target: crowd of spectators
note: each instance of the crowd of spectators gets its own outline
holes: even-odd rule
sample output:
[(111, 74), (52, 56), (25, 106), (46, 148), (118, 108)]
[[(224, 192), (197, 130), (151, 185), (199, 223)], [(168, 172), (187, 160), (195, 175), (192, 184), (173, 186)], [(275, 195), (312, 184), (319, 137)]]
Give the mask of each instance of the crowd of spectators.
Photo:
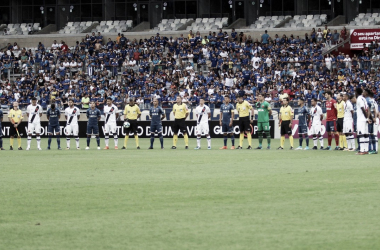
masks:
[[(201, 96), (211, 108), (217, 108), (222, 104), (224, 96), (228, 95), (234, 104), (240, 94), (249, 102), (254, 104), (258, 93), (264, 93), (273, 107), (279, 107), (281, 97), (288, 95), (291, 100), (291, 105), (296, 106), (298, 98), (304, 98), (310, 106), (311, 98), (316, 97), (322, 106), (324, 101), (323, 92), (331, 89), (336, 96), (339, 92), (353, 93), (355, 87), (365, 85), (375, 93), (375, 98), (379, 101), (380, 70), (380, 47), (377, 41), (354, 56), (340, 54), (336, 56), (329, 54), (322, 56), (323, 49), (346, 40), (347, 32), (345, 28), (337, 35), (337, 31), (330, 32), (327, 25), (323, 31), (313, 29), (311, 33), (303, 36), (269, 35), (266, 30), (262, 37), (254, 38), (249, 35), (233, 30), (229, 33), (221, 30), (202, 37), (199, 32), (173, 37), (164, 37), (157, 33), (149, 38), (137, 40), (120, 34), (113, 39), (104, 40), (100, 33), (88, 35), (74, 44), (67, 45), (64, 41), (59, 42), (55, 41), (48, 47), (40, 42), (35, 51), (27, 50), (16, 43), (10, 44), (0, 52), (1, 81), (0, 86), (0, 100), (2, 107), (10, 106), (13, 101), (18, 101), (22, 108), (27, 106), (34, 95), (45, 110), (53, 101), (62, 109), (68, 106), (68, 98), (73, 98), (76, 106), (84, 109), (88, 107), (89, 101), (94, 100), (101, 111), (107, 97), (111, 97), (119, 108), (122, 108), (129, 98), (133, 97), (143, 110), (149, 108), (153, 98), (158, 98), (163, 108), (170, 108), (179, 94), (189, 106), (196, 106)], [(9, 80), (9, 75), (16, 76), (14, 80)]]

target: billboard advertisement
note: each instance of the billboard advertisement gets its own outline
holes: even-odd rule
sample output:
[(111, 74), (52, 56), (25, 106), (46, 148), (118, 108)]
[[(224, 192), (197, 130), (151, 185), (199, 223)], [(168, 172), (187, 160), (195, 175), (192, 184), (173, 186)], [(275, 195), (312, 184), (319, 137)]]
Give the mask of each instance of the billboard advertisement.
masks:
[(368, 46), (370, 43), (380, 39), (380, 29), (352, 29), (350, 32), (350, 38), (351, 42), (350, 47), (351, 50), (363, 50), (363, 46), (364, 42)]
[[(138, 133), (139, 137), (144, 138), (150, 138), (150, 121), (138, 121)], [(213, 138), (222, 138), (223, 136), (220, 125), (218, 121), (209, 121), (209, 125), (210, 135)], [(169, 138), (173, 137), (173, 132), (172, 127), (175, 121), (162, 121), (163, 129), (163, 136)], [(190, 138), (196, 138), (195, 130), (196, 126), (196, 121), (186, 121), (187, 129), (188, 134)], [(79, 121), (79, 137), (84, 138), (88, 135), (86, 135), (87, 122), (83, 121)], [(117, 132), (119, 137), (124, 137), (126, 134), (126, 130), (123, 126), (123, 122), (118, 120), (117, 125)], [(1, 128), (3, 137), (9, 137), (9, 130), (10, 122), (3, 122)], [(48, 122), (41, 122), (41, 137), (47, 137)], [(26, 137), (27, 125), (26, 121), (19, 126), (19, 133), (22, 134), (22, 137)], [(252, 137), (257, 139), (257, 120), (254, 120), (253, 124), (251, 124)], [(275, 136), (275, 131), (274, 122), (272, 119), (270, 122), (270, 133), (272, 138), (276, 137)], [(240, 134), (238, 123), (236, 120), (233, 125), (233, 131), (236, 136)], [(99, 126), (100, 137), (104, 137), (104, 122), (100, 121)], [(60, 122), (61, 128), (60, 134), (64, 137), (66, 132), (65, 129), (65, 122)]]

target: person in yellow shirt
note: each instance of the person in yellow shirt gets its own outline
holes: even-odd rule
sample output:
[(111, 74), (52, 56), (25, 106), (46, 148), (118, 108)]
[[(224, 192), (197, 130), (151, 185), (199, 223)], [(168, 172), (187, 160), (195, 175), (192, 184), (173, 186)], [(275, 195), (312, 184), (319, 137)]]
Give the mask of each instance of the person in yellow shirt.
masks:
[(251, 127), (250, 123), (253, 123), (253, 119), (250, 120), (250, 110), (253, 117), (254, 112), (253, 108), (248, 102), (244, 100), (242, 96), (241, 96), (239, 97), (238, 98), (238, 102), (236, 105), (236, 109), (238, 113), (239, 117), (239, 128), (240, 132), (239, 145), (236, 149), (242, 149), (244, 138), (244, 131), (247, 135), (247, 139), (249, 145), (247, 149), (252, 149), (252, 142)]
[(288, 105), (289, 99), (284, 97), (283, 101), (283, 105), (280, 110), (279, 117), (279, 123), (281, 135), (281, 146), (277, 149), (282, 150), (284, 149), (285, 137), (287, 133), (290, 141), (291, 149), (292, 150), (293, 148), (293, 144), (292, 127), (293, 113), (293, 109)]
[(22, 121), (23, 117), (22, 111), (19, 109), (19, 105), (18, 102), (14, 102), (13, 105), (13, 109), (10, 110), (8, 114), (8, 118), (10, 123), (12, 124), (10, 127), (9, 133), (10, 137), (10, 150), (13, 150), (14, 137), (17, 136), (18, 150), (22, 150), (21, 143), (21, 138), (18, 128)]
[(340, 150), (343, 150), (347, 148), (347, 142), (346, 137), (343, 133), (343, 128), (344, 118), (345, 108), (344, 110), (345, 103), (343, 100), (343, 94), (340, 93), (337, 97), (337, 119), (337, 131), (339, 134), (339, 140)]
[(178, 133), (179, 131), (183, 133), (185, 144), (185, 149), (188, 149), (188, 138), (186, 122), (185, 121), (189, 113), (189, 111), (186, 105), (187, 104), (182, 103), (182, 99), (179, 95), (176, 99), (176, 104), (173, 105), (173, 113), (175, 117), (174, 125), (173, 125), (172, 129), (174, 133), (173, 138), (173, 144), (172, 149), (176, 149), (178, 147), (176, 147), (178, 139)]
[(135, 140), (137, 149), (140, 149), (139, 145), (138, 130), (138, 124), (137, 120), (141, 117), (141, 112), (138, 106), (135, 102), (133, 98), (130, 98), (129, 104), (125, 106), (124, 115), (124, 121), (128, 121), (130, 123), (130, 127), (128, 128), (127, 128), (125, 137), (124, 142), (124, 147), (123, 145), (122, 149), (126, 149), (127, 147), (127, 140), (128, 142), (130, 132), (134, 133)]

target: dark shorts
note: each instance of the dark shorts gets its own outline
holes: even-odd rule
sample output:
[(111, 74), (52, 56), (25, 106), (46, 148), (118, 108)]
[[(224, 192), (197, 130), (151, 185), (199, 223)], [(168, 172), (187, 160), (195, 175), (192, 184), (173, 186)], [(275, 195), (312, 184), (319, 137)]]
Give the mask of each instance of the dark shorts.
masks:
[(336, 130), (336, 121), (327, 121), (326, 124), (326, 132), (335, 132)]
[(187, 133), (187, 129), (185, 121), (185, 118), (181, 119), (175, 119), (174, 124), (172, 129), (173, 129), (174, 134), (178, 134), (179, 130), (180, 131), (183, 133)]
[(282, 121), (281, 123), (281, 127), (280, 132), (281, 130), (281, 135), (285, 135), (288, 134), (289, 136), (292, 135), (292, 130), (290, 126), (288, 125), (290, 125), (290, 121)]
[(239, 117), (239, 127), (240, 133), (242, 133), (246, 131), (249, 132), (251, 131), (250, 121), (248, 116), (246, 117)]
[[(11, 123), (9, 131), (9, 136), (11, 136), (18, 137), (17, 132), (15, 127), (14, 129), (14, 127)], [(20, 125), (19, 126), (20, 128)]]
[(233, 126), (229, 126), (229, 122), (227, 123), (222, 123), (222, 133), (233, 133)]
[(49, 125), (48, 128), (48, 133), (54, 134), (54, 132), (57, 133), (61, 132), (60, 131), (60, 125), (55, 125), (53, 126)]
[(374, 132), (374, 124), (372, 123), (370, 124), (368, 124), (368, 134), (373, 134)]
[(343, 132), (343, 118), (338, 118), (336, 125), (336, 128), (337, 132)]
[(95, 135), (99, 135), (99, 126), (96, 124), (87, 124), (87, 130), (86, 134), (89, 135), (93, 134)]
[(162, 133), (162, 125), (160, 124), (151, 124), (150, 129), (151, 133), (156, 133), (154, 132), (161, 133)]
[(305, 125), (299, 125), (298, 128), (298, 134), (308, 134), (308, 127)]
[(269, 122), (258, 122), (257, 127), (258, 125), (258, 131), (270, 131), (270, 127)]
[(128, 120), (129, 124), (130, 122), (130, 127), (126, 129), (127, 134), (133, 133), (136, 134), (138, 133), (138, 124), (137, 120)]

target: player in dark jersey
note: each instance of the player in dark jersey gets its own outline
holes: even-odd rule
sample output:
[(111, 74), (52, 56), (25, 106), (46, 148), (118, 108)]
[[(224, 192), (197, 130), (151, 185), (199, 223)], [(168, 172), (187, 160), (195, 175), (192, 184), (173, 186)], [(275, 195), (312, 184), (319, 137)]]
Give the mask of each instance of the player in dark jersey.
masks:
[(97, 149), (100, 150), (100, 143), (99, 130), (99, 126), (98, 121), (100, 120), (101, 116), (101, 112), (100, 110), (96, 108), (95, 101), (91, 101), (90, 104), (90, 108), (86, 111), (86, 115), (88, 119), (87, 126), (87, 145), (86, 150), (90, 149), (90, 145), (91, 135), (96, 135)]
[(3, 142), (2, 137), (3, 136), (2, 133), (2, 124), (1, 124), (3, 120), (3, 113), (1, 109), (0, 112), (0, 150), (4, 150), (3, 146)]
[(338, 133), (336, 128), (337, 114), (337, 103), (332, 97), (332, 92), (329, 90), (325, 92), (326, 102), (326, 115), (327, 113), (326, 122), (326, 131), (328, 134), (328, 147), (325, 148), (325, 150), (332, 150), (331, 145), (333, 134), (335, 135), (335, 139), (336, 145), (335, 150), (339, 150), (339, 133)]
[(58, 110), (55, 106), (55, 103), (52, 103), (50, 107), (47, 112), (47, 118), (49, 122), (48, 127), (48, 145), (47, 149), (50, 150), (52, 138), (54, 133), (55, 133), (58, 147), (58, 150), (61, 150), (60, 143), (60, 130), (61, 132), (59, 121), (61, 115), (59, 109)]
[(151, 134), (150, 140), (151, 144), (149, 148), (149, 149), (153, 149), (153, 146), (155, 134), (157, 131), (161, 145), (161, 149), (164, 149), (163, 143), (162, 126), (162, 121), (165, 117), (165, 113), (162, 107), (158, 106), (158, 99), (154, 97), (153, 102), (153, 107), (150, 108), (150, 112), (149, 113), (151, 120), (150, 130)]
[(299, 107), (298, 112), (298, 121), (299, 119), (298, 127), (299, 143), (299, 147), (295, 149), (298, 150), (302, 150), (303, 148), (302, 149), (303, 138), (307, 139), (306, 140), (306, 146), (304, 150), (309, 150), (309, 138), (308, 133), (309, 115), (309, 111), (305, 105), (304, 104), (305, 100), (303, 99), (299, 99), (298, 102)]
[(234, 114), (234, 106), (230, 103), (230, 99), (229, 96), (225, 96), (224, 99), (224, 103), (221, 105), (220, 110), (220, 126), (222, 127), (222, 131), (224, 140), (224, 145), (221, 149), (227, 149), (227, 144), (228, 136), (230, 136), (232, 145), (231, 149), (235, 149), (234, 142), (233, 124)]

